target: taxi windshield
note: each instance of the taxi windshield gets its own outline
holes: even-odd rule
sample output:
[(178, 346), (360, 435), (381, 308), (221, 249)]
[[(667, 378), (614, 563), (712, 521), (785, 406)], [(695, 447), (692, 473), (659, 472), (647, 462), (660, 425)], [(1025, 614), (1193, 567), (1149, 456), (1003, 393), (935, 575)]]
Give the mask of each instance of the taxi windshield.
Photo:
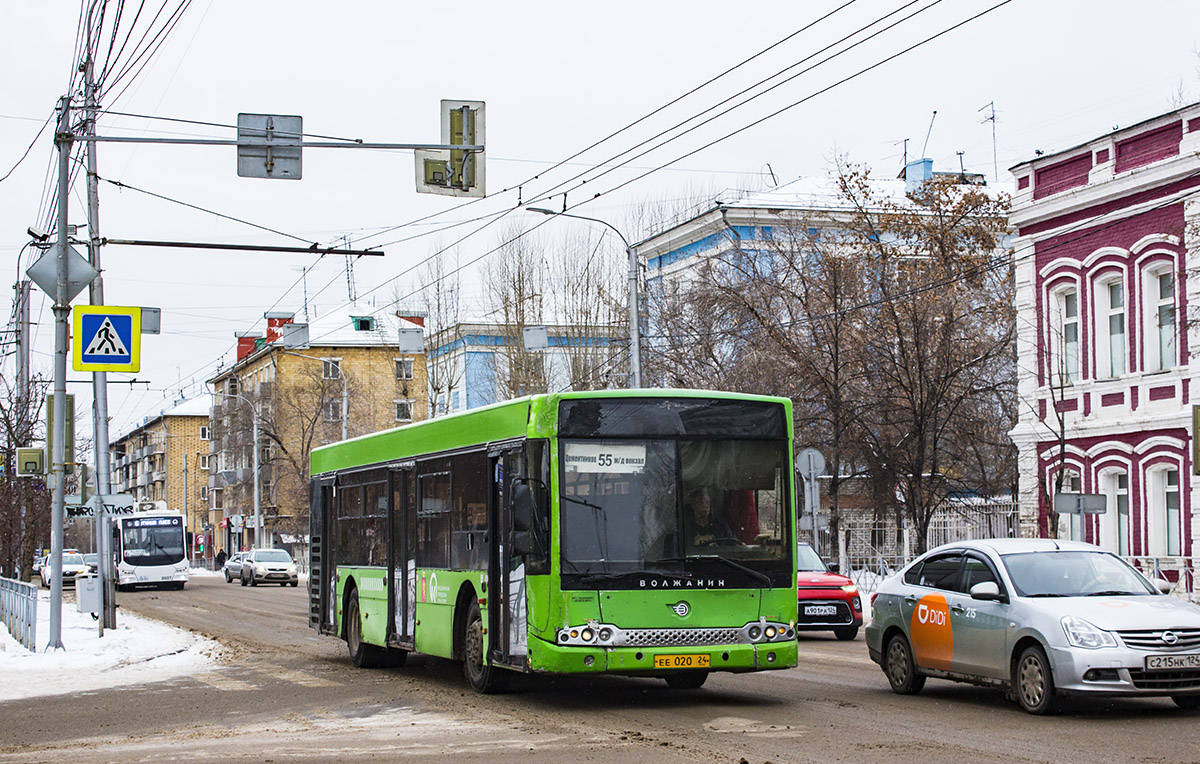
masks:
[(1017, 594), (1026, 597), (1052, 597), (1150, 595), (1157, 593), (1140, 573), (1119, 557), (1106, 552), (1062, 551), (1040, 551), (1006, 555), (1002, 558)]
[(828, 568), (814, 549), (807, 543), (798, 543), (797, 558), (797, 570), (803, 572), (827, 572)]

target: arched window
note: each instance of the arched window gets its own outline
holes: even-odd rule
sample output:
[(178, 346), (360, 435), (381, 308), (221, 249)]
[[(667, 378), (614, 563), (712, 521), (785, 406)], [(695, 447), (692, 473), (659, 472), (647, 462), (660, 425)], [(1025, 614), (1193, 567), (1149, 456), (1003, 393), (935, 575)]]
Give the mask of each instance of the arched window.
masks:
[(1050, 357), (1049, 379), (1052, 385), (1063, 385), (1072, 384), (1078, 380), (1080, 375), (1080, 322), (1078, 292), (1075, 286), (1058, 289), (1052, 293), (1050, 323), (1051, 335), (1049, 339)]
[(1127, 342), (1124, 285), (1120, 277), (1099, 282), (1095, 291), (1096, 376), (1100, 378), (1114, 378), (1124, 375), (1127, 371), (1128, 344)]
[[(1077, 513), (1071, 514), (1063, 513), (1058, 516), (1058, 538), (1067, 538), (1080, 541), (1084, 541), (1084, 532), (1083, 521), (1084, 515)], [(1081, 492), (1081, 482), (1079, 473), (1069, 468), (1063, 471), (1061, 488), (1057, 490), (1065, 494), (1072, 493), (1077, 494)]]
[(1123, 556), (1130, 555), (1130, 527), (1128, 473), (1120, 470), (1113, 470), (1102, 473), (1101, 480), (1102, 491), (1107, 498), (1106, 512), (1100, 516), (1100, 545), (1109, 550)]
[(1145, 370), (1150, 372), (1170, 369), (1177, 364), (1176, 344), (1178, 330), (1176, 316), (1175, 279), (1171, 263), (1160, 263), (1144, 271), (1143, 288), (1145, 310), (1143, 324), (1145, 328), (1144, 337)]
[(1151, 470), (1147, 476), (1147, 522), (1149, 554), (1156, 556), (1178, 556), (1182, 554), (1182, 523), (1180, 499), (1180, 471), (1175, 465)]

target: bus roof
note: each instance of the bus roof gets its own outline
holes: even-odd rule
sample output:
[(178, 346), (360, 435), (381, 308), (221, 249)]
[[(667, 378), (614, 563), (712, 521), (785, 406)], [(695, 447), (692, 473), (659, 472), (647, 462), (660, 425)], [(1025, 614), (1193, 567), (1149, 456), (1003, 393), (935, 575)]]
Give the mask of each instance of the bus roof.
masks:
[(559, 402), (563, 400), (598, 398), (707, 398), (737, 400), (753, 400), (783, 404), (790, 412), (791, 400), (786, 398), (739, 393), (698, 390), (653, 388), (655, 389), (581, 391), (528, 396), (370, 434), (315, 448), (311, 454), (310, 474), (315, 476), (354, 467), (522, 437), (549, 437), (554, 434)]

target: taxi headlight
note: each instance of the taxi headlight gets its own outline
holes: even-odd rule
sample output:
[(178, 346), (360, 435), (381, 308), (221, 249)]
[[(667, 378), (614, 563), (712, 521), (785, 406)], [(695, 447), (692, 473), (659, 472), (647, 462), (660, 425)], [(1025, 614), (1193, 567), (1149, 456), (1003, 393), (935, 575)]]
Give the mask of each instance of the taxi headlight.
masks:
[(291, 575), (296, 575), (297, 571), (296, 566), (294, 565), (290, 565), (287, 570), (288, 574)]
[(843, 585), (841, 588), (842, 591), (849, 594), (853, 594), (857, 593), (857, 586), (852, 583), (851, 584)]
[(1063, 616), (1061, 623), (1069, 644), (1075, 647), (1093, 649), (1117, 646), (1115, 638), (1111, 633), (1098, 628), (1086, 620), (1073, 616)]
[(267, 570), (265, 565), (260, 564), (255, 566), (256, 572), (260, 574), (266, 574)]

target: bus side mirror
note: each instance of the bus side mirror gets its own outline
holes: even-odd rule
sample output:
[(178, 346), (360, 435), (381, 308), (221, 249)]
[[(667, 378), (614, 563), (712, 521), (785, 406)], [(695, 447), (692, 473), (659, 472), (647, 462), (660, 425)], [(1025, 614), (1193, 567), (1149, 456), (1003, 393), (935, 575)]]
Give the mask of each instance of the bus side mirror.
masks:
[(530, 552), (530, 540), (528, 531), (517, 531), (512, 534), (511, 545), (514, 556), (527, 556)]
[[(528, 483), (522, 482), (516, 482), (513, 486), (512, 521), (514, 530), (520, 532), (527, 532), (530, 528), (535, 507), (533, 493)], [(528, 540), (526, 536), (526, 546), (528, 546)]]

